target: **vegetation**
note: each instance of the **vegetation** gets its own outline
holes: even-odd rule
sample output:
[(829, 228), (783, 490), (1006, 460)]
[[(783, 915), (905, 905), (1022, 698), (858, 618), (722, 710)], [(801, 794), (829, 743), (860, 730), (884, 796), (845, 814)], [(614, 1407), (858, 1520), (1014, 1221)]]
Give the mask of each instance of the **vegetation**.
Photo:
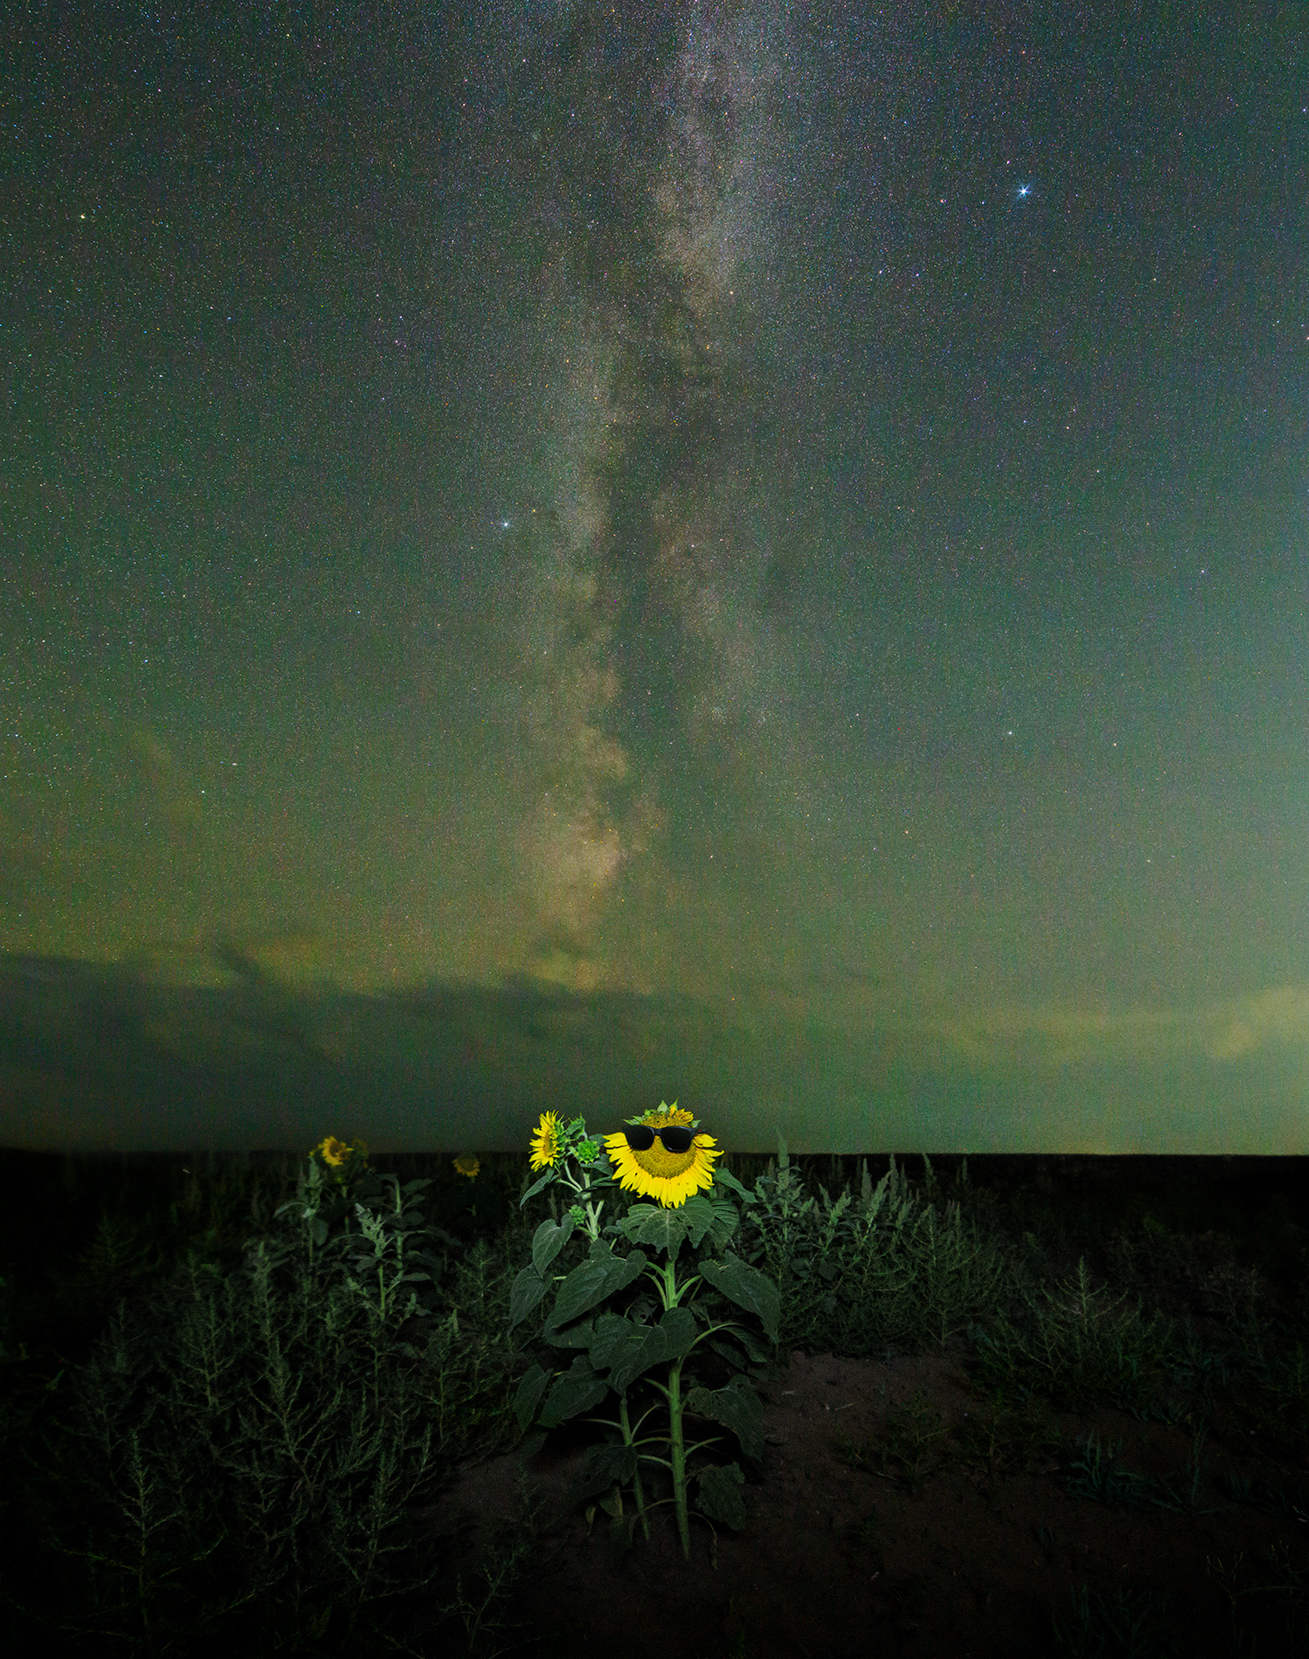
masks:
[[(364, 1643), (403, 1654), (520, 1652), (549, 1635), (512, 1627), (515, 1591), (541, 1524), (525, 1486), (518, 1526), (499, 1540), (470, 1583), (433, 1555), (423, 1524), (462, 1460), (486, 1458), (522, 1443), (514, 1402), (549, 1310), (510, 1328), (510, 1295), (542, 1216), (517, 1202), (531, 1180), (523, 1158), (490, 1156), (464, 1163), (425, 1218), (427, 1181), (406, 1183), (356, 1167), (338, 1184), (311, 1162), (288, 1202), (285, 1173), (220, 1171), (137, 1216), (103, 1214), (92, 1243), (70, 1259), (37, 1240), (0, 1283), (0, 1421), (5, 1622), (30, 1653), (98, 1651), (147, 1656), (341, 1652)], [(865, 1168), (833, 1198), (812, 1159), (807, 1177), (783, 1149), (778, 1160), (723, 1159), (747, 1189), (735, 1251), (781, 1290), (777, 1353), (915, 1354), (959, 1343), (990, 1412), (961, 1456), (985, 1457), (999, 1434), (1058, 1455), (1066, 1488), (1111, 1504), (1161, 1503), (1198, 1516), (1205, 1433), (1231, 1426), (1287, 1465), (1303, 1466), (1309, 1450), (1309, 1313), (1302, 1279), (1287, 1278), (1274, 1308), (1268, 1279), (1280, 1266), (1215, 1254), (1213, 1238), (1045, 1206), (1039, 1194), (971, 1188), (966, 1165), (947, 1196), (926, 1159), (921, 1190), (895, 1165), (875, 1184)], [(1142, 1419), (1192, 1424), (1194, 1480), (1162, 1484), (1118, 1467), (1118, 1448), (1092, 1439), (1054, 1446), (1033, 1406), (1073, 1409), (1108, 1399)], [(1156, 1608), (1081, 1596), (1051, 1634), (1064, 1652), (1165, 1652)], [(940, 1455), (939, 1435), (908, 1411), (872, 1446), (848, 1445), (847, 1457), (912, 1486)], [(1231, 1608), (1231, 1652), (1242, 1653), (1244, 1609), (1260, 1594), (1289, 1596), (1288, 1635), (1304, 1640), (1304, 1589), (1293, 1570), (1252, 1580), (1248, 1563), (1211, 1562)], [(1226, 1495), (1276, 1512), (1309, 1514), (1309, 1492), (1271, 1480)], [(562, 1241), (556, 1273), (585, 1259), (586, 1228)]]

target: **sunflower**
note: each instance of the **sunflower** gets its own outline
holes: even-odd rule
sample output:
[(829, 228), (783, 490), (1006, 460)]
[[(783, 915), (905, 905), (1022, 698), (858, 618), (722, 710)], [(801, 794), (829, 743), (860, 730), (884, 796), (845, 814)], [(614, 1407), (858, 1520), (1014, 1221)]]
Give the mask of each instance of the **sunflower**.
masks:
[(537, 1128), (532, 1137), (532, 1154), (529, 1167), (537, 1170), (554, 1167), (558, 1162), (562, 1153), (563, 1126), (556, 1113), (547, 1112), (542, 1114)]
[(329, 1136), (312, 1150), (321, 1156), (326, 1163), (338, 1172), (335, 1178), (339, 1181), (345, 1180), (345, 1165), (356, 1169), (366, 1163), (368, 1152), (366, 1144), (357, 1137), (350, 1147), (334, 1136)]
[(329, 1136), (313, 1150), (318, 1152), (329, 1165), (338, 1166), (344, 1162), (350, 1149), (334, 1136)]
[(452, 1162), (453, 1168), (462, 1175), (470, 1179), (475, 1179), (480, 1171), (480, 1161), (476, 1155), (459, 1155)]
[[(620, 1187), (657, 1200), (665, 1208), (678, 1207), (699, 1190), (713, 1185), (712, 1162), (722, 1154), (714, 1138), (707, 1134), (696, 1134), (687, 1153), (670, 1153), (657, 1137), (649, 1149), (638, 1151), (628, 1145), (623, 1131), (605, 1136), (605, 1146), (618, 1177)], [(692, 1125), (695, 1121), (691, 1113), (674, 1105), (669, 1107), (661, 1103), (659, 1108), (646, 1113), (636, 1122), (654, 1129), (669, 1125)]]

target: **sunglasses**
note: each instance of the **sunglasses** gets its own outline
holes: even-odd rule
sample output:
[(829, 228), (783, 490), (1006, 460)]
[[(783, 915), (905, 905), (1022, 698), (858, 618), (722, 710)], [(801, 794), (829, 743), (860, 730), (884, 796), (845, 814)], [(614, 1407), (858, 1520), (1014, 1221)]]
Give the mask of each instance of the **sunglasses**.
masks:
[(657, 1128), (646, 1125), (626, 1126), (623, 1132), (629, 1147), (633, 1150), (643, 1151), (651, 1148), (657, 1135), (667, 1153), (682, 1154), (690, 1151), (696, 1131), (684, 1126), (667, 1125)]

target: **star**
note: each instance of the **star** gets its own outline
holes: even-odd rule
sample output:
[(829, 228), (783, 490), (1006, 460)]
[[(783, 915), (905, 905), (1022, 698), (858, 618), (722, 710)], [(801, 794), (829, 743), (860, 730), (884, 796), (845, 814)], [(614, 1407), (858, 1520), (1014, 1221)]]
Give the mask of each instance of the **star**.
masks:
[(1028, 184), (1022, 184), (1017, 187), (1016, 193), (1019, 199), (1025, 199), (1030, 193), (1032, 187)]

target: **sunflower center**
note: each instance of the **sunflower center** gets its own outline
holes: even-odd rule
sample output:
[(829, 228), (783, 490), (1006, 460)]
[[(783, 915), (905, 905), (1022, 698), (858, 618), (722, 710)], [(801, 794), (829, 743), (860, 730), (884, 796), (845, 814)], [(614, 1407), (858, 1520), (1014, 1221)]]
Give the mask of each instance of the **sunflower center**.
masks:
[(669, 1179), (681, 1174), (696, 1162), (696, 1152), (694, 1146), (685, 1153), (678, 1154), (667, 1152), (661, 1140), (656, 1139), (649, 1149), (641, 1151), (633, 1150), (632, 1157), (645, 1173), (658, 1179)]

